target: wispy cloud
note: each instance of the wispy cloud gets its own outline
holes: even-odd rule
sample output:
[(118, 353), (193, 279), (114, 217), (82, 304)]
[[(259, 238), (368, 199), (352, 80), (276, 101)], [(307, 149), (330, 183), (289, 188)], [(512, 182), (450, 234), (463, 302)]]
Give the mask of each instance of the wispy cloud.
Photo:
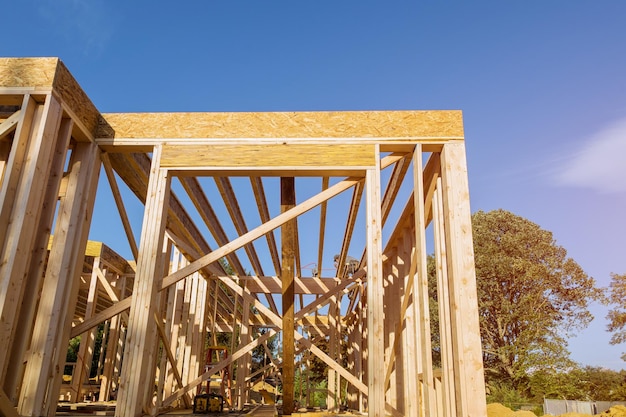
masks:
[(604, 193), (619, 193), (626, 192), (626, 118), (610, 125), (604, 129), (589, 137), (581, 148), (560, 165), (555, 176), (556, 184), (577, 187), (589, 188)]
[(100, 53), (109, 41), (114, 31), (115, 24), (108, 1), (103, 0), (39, 0), (38, 5), (38, 12), (57, 32), (62, 34), (67, 40), (73, 42), (75, 46), (87, 55)]

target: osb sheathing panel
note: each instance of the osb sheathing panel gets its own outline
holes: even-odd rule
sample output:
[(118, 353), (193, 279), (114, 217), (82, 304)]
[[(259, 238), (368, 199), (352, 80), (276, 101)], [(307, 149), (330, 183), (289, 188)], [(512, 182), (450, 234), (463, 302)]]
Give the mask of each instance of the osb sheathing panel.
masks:
[(100, 126), (96, 136), (102, 138), (156, 139), (179, 138), (411, 138), (430, 138), (463, 139), (462, 111), (364, 111), (362, 112), (306, 112), (240, 113), (108, 113), (102, 115), (109, 126)]
[(91, 136), (94, 132), (99, 122), (99, 112), (61, 61), (57, 58), (0, 58), (0, 87), (19, 88), (27, 88), (37, 90), (51, 90), (58, 96), (65, 107), (84, 127)]
[(61, 61), (58, 62), (55, 80), (53, 87), (54, 92), (58, 94), (62, 101), (74, 114), (90, 134), (94, 135), (100, 121), (100, 114), (91, 101), (81, 88), (77, 82)]
[(53, 87), (57, 66), (60, 62), (58, 58), (0, 58), (0, 87), (23, 87), (40, 88), (44, 89)]
[(192, 145), (184, 146), (163, 146), (161, 166), (169, 168), (174, 167), (279, 167), (285, 166), (304, 167), (345, 166), (343, 167), (375, 166), (376, 161), (374, 145), (335, 145), (277, 144), (270, 144), (266, 145), (234, 145), (196, 146)]

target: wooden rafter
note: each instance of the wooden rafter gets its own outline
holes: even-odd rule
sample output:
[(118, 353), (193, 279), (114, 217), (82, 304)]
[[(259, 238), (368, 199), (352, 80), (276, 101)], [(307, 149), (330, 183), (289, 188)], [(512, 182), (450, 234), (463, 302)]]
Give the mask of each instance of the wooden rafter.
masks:
[[(270, 220), (270, 216), (264, 191), (262, 180), (260, 177), (250, 177), (251, 184), (255, 197), (261, 220), (264, 224)], [(269, 232), (265, 235), (266, 237), (271, 257), (276, 273), (281, 270), (280, 260), (276, 243), (273, 232)]]
[[(204, 221), (218, 245), (225, 245), (229, 240), (220, 222), (204, 192), (198, 180), (193, 177), (179, 177), (180, 181), (201, 217)], [(227, 256), (229, 263), (237, 275), (245, 275), (245, 271), (237, 255), (233, 252)]]
[(348, 266), (346, 262), (353, 232), (364, 188), (363, 187), (363, 182), (356, 184), (354, 189), (349, 211), (340, 253), (337, 263), (337, 277), (344, 278), (348, 275)]
[(121, 195), (119, 188), (117, 184), (109, 158), (107, 154), (103, 152), (102, 157), (103, 166), (115, 201), (129, 245), (135, 261), (138, 259), (138, 250), (136, 242)]

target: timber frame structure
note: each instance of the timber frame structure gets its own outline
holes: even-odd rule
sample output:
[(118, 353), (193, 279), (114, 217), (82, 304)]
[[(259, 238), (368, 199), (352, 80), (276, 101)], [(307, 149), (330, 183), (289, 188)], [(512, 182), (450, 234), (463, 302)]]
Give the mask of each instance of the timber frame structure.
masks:
[[(99, 400), (107, 400), (116, 391), (116, 416), (156, 415), (174, 407), (188, 407), (201, 384), (226, 370), (234, 377), (228, 389), (232, 408), (242, 408), (255, 377), (250, 371), (251, 351), (277, 333), (282, 338), (281, 358), (273, 351), (263, 371), (282, 379), (284, 415), (293, 411), (295, 373), (306, 367), (313, 355), (328, 366), (327, 408), (337, 412), (340, 405), (374, 416), (486, 416), (485, 395), (479, 328), (463, 126), (461, 111), (376, 111), (350, 112), (101, 114), (58, 58), (0, 58), (0, 300), (0, 414), (8, 416), (54, 416), (62, 392), (65, 355), (70, 338), (82, 334), (72, 398), (81, 399), (91, 360), (96, 326), (105, 323), (106, 345), (100, 356)], [(100, 172), (106, 173), (134, 259), (127, 263), (105, 245), (87, 242)], [(341, 242), (327, 242), (327, 220), (334, 197), (348, 193)], [(145, 206), (140, 238), (135, 239), (119, 186), (127, 187)], [(206, 339), (220, 332), (232, 333), (229, 355), (205, 368)], [(430, 320), (427, 261), (430, 247), (436, 266), (431, 286), (437, 289), (438, 327)], [(315, 242), (316, 271), (305, 278), (301, 263), (302, 239)], [(317, 190), (298, 202), (295, 184), (303, 179), (317, 181)], [(233, 181), (248, 181), (255, 199), (237, 200)], [(322, 266), (333, 248), (337, 254), (334, 272), (326, 274)], [(258, 214), (259, 224), (249, 228), (242, 205)], [(403, 206), (394, 203), (401, 187), (410, 187), (410, 196)], [(219, 198), (229, 216), (220, 218), (213, 208)], [(360, 245), (358, 267), (347, 253)], [(212, 198), (205, 192), (207, 180), (219, 191)], [(388, 224), (393, 208), (398, 212), (396, 224)]]

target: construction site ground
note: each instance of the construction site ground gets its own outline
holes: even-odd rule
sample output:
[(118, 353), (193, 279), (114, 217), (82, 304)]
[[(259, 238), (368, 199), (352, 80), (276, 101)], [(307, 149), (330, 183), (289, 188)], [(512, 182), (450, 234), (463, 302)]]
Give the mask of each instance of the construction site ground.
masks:
[[(514, 411), (504, 405), (497, 403), (492, 403), (487, 405), (487, 417), (536, 417), (533, 412), (526, 410), (522, 410)], [(602, 413), (594, 415), (594, 417), (626, 417), (626, 406), (616, 405)], [(584, 414), (571, 412), (554, 417), (587, 417), (592, 416), (589, 414)], [(549, 417), (549, 414), (544, 415)]]

